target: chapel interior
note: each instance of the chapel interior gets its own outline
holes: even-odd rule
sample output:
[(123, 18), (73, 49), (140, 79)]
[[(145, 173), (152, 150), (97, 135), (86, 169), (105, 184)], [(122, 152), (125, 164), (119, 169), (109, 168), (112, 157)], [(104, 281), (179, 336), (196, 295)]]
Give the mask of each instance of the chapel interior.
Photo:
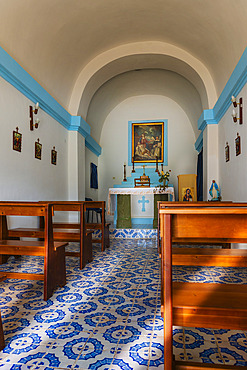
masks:
[[(247, 368), (247, 216), (247, 0), (134, 0), (41, 0), (6, 0), (0, 2), (0, 149), (1, 157), (0, 212), (0, 368), (27, 370), (89, 369), (182, 370)], [(186, 317), (186, 294), (196, 298), (196, 309)], [(216, 302), (210, 317), (200, 311), (213, 296)], [(208, 296), (197, 286), (208, 286)], [(181, 305), (176, 303), (175, 295), (183, 297)]]

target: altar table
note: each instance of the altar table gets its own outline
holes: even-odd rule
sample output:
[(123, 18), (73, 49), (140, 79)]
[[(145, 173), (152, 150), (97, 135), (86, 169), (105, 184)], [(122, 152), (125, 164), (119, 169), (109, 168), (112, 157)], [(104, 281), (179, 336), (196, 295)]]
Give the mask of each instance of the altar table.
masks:
[[(169, 185), (165, 190), (160, 190), (154, 187), (146, 188), (110, 188), (108, 195), (108, 215), (114, 215), (114, 223), (116, 220), (117, 228), (131, 228), (132, 226), (131, 216), (132, 212), (131, 208), (131, 196), (142, 196), (142, 198), (138, 200), (138, 204), (142, 204), (142, 212), (145, 208), (145, 204), (150, 202), (144, 198), (147, 197), (152, 197), (154, 206), (153, 207), (153, 213), (152, 220), (154, 228), (157, 228), (157, 201), (164, 200), (175, 200), (174, 187)], [(141, 219), (145, 222), (145, 218)]]

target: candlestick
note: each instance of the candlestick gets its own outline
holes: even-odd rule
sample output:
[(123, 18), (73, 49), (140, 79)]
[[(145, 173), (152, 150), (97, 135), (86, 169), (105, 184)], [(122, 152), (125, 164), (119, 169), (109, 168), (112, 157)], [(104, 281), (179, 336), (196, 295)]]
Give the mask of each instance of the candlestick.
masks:
[(132, 162), (133, 168), (132, 169), (132, 173), (135, 173), (134, 162), (134, 157), (132, 157)]
[(161, 165), (161, 170), (163, 173), (163, 162)]
[(156, 168), (155, 172), (159, 172), (158, 167), (158, 156), (156, 156)]
[(124, 164), (124, 177), (123, 181), (127, 181), (126, 174), (126, 164)]

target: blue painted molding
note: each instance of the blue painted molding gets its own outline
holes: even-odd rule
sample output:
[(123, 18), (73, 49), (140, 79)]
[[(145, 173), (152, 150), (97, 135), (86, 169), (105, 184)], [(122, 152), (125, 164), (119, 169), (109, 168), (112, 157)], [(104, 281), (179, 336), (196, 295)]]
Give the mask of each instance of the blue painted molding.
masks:
[(1, 47), (0, 48), (0, 76), (8, 82), (34, 103), (39, 102), (40, 108), (61, 124), (68, 130), (73, 131), (77, 131), (91, 143), (87, 147), (94, 152), (101, 153), (101, 147), (95, 142), (93, 138), (90, 139), (90, 127), (86, 121), (80, 116), (72, 116), (32, 77)]
[(198, 121), (198, 129), (202, 131), (204, 131), (205, 127), (209, 124), (217, 124), (218, 122), (216, 121), (214, 117), (214, 113), (213, 109), (208, 109), (210, 110), (204, 110)]
[(85, 140), (85, 146), (90, 150), (96, 155), (98, 156), (101, 155), (102, 151), (102, 149), (98, 143), (90, 136), (87, 136)]
[(90, 127), (86, 121), (80, 116), (71, 116), (71, 120), (69, 128), (70, 131), (75, 131), (79, 132), (82, 136), (86, 138), (89, 134), (90, 136)]
[[(247, 82), (247, 48), (246, 48), (235, 68), (230, 77), (218, 99), (213, 109), (204, 110), (198, 121), (198, 129), (202, 131), (202, 134), (208, 124), (218, 124), (226, 112), (232, 104), (231, 99), (232, 95), (236, 97), (241, 91)], [(195, 144), (196, 150), (201, 149), (204, 144), (200, 134)], [(202, 147), (201, 145), (201, 139), (202, 140)]]
[(231, 96), (233, 95), (236, 97), (241, 91), (245, 85), (247, 81), (247, 48), (246, 48), (234, 70), (230, 77), (213, 109), (214, 111), (214, 116), (218, 123), (224, 115), (231, 104)]
[[(168, 121), (169, 120), (166, 119), (162, 120), (142, 120), (128, 121), (128, 165), (131, 166), (132, 164), (132, 123), (156, 123), (164, 122), (164, 152), (163, 156), (164, 158), (163, 162), (164, 166), (168, 166)], [(151, 162), (143, 163), (136, 163), (135, 161), (135, 167), (138, 166), (144, 166), (142, 165), (151, 166), (155, 166), (155, 163), (149, 163)]]
[(198, 152), (199, 153), (200, 153), (203, 147), (203, 130), (198, 137), (195, 143), (195, 148)]

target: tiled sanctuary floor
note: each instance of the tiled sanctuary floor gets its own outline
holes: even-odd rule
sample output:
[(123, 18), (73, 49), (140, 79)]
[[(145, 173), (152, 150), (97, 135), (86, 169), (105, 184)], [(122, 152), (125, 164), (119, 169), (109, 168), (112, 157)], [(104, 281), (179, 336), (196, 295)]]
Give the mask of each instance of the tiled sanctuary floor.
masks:
[[(57, 290), (48, 302), (43, 301), (43, 283), (23, 280), (6, 280), (0, 284), (0, 306), (3, 322), (7, 346), (0, 354), (0, 369), (102, 369), (133, 369), (137, 370), (152, 369), (163, 369), (163, 323), (160, 313), (160, 278), (159, 261), (154, 240), (135, 239), (131, 240), (111, 240), (111, 247), (102, 253), (99, 246), (94, 247), (94, 260), (81, 271), (79, 271), (77, 258), (67, 257), (67, 285)], [(204, 362), (247, 365), (247, 333), (242, 331), (199, 329), (174, 327), (174, 352), (177, 359), (187, 359)], [(201, 268), (179, 267), (174, 270), (174, 280), (179, 281), (215, 282), (220, 283), (247, 283), (247, 270), (243, 268)], [(43, 264), (41, 257), (26, 257), (16, 260), (12, 257), (4, 267), (9, 270), (40, 272)], [(76, 249), (76, 244), (71, 244), (69, 248)]]

